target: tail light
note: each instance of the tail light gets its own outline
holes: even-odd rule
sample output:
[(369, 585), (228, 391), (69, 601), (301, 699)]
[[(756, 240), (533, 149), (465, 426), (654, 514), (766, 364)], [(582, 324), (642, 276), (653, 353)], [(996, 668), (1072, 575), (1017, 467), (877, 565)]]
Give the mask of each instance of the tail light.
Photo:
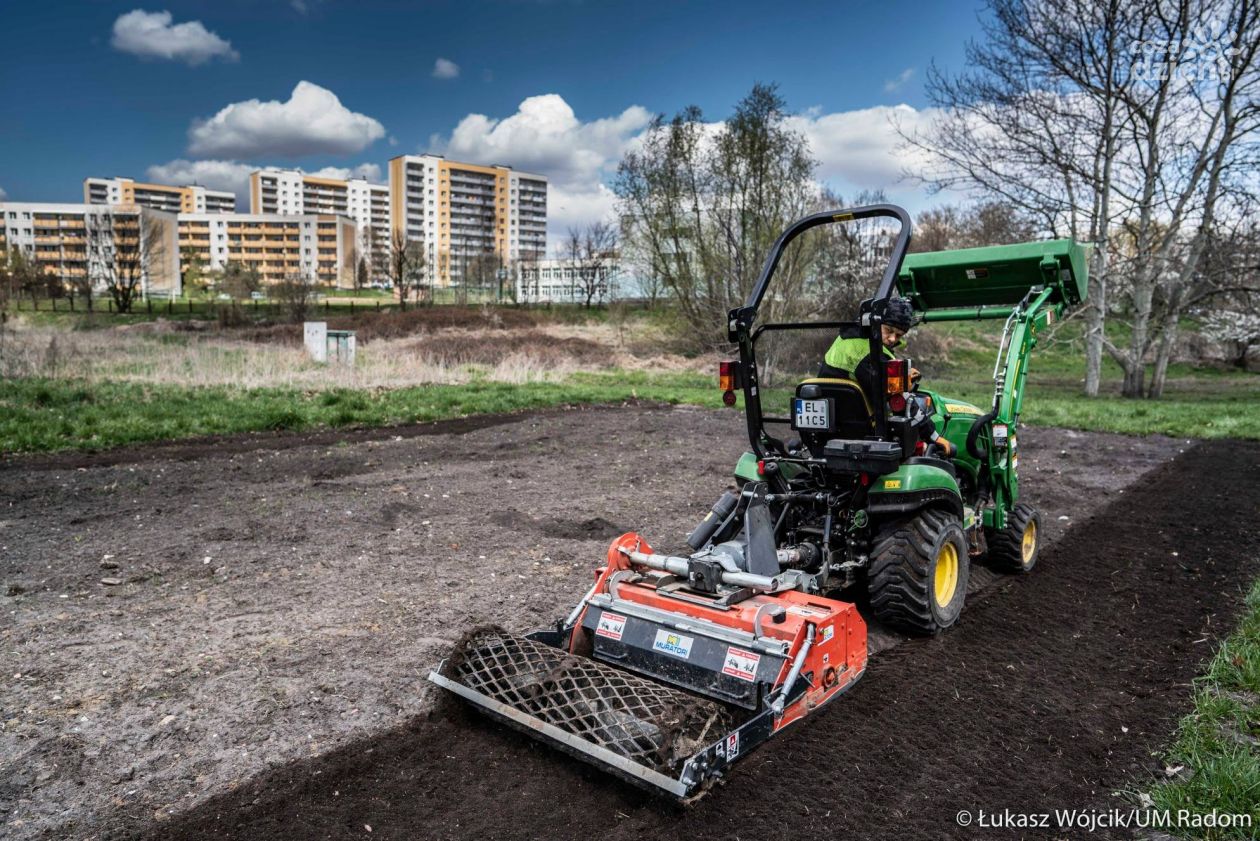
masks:
[(896, 393), (889, 396), (888, 401), (888, 405), (892, 412), (899, 414), (905, 410), (907, 403), (906, 399), (903, 393)]
[(719, 362), (719, 387), (723, 392), (723, 402), (725, 406), (732, 407), (737, 404), (735, 390), (742, 387), (740, 374), (741, 370), (739, 362), (727, 360)]
[(900, 394), (910, 390), (910, 365), (909, 360), (888, 360), (886, 364), (886, 394)]

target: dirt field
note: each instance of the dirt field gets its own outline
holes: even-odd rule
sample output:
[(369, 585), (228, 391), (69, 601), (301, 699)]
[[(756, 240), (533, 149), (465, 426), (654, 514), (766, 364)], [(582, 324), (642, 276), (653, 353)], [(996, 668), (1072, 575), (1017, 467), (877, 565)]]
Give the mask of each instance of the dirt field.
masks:
[(1183, 442), (1031, 429), (1022, 434), (1024, 492), (1046, 515), (1048, 548), (1038, 575), (973, 592), (962, 626), (941, 639), (887, 646), (853, 694), (809, 726), (775, 740), (740, 764), (730, 782), (686, 814), (676, 812), (478, 718), (436, 716), (423, 676), (464, 628), (492, 621), (519, 632), (552, 620), (576, 602), (612, 536), (637, 528), (663, 550), (675, 548), (723, 487), (741, 448), (742, 415), (685, 408), (628, 407), (562, 412), (355, 434), (256, 438), (15, 461), (0, 464), (0, 598), (10, 619), (0, 630), (0, 819), (4, 837), (367, 837), (444, 838), (658, 837), (774, 837), (784, 831), (865, 832), (897, 820), (908, 837), (948, 837), (957, 808), (1010, 805), (1031, 791), (1075, 807), (1105, 796), (1127, 773), (1148, 770), (1187, 694), (1184, 685), (1216, 636), (1228, 630), (1227, 602), (1256, 570), (1256, 538), (1244, 531), (1260, 497), (1254, 475), (1233, 482), (1227, 500), (1184, 494), (1184, 476), (1222, 474), (1241, 459), (1260, 459), (1255, 445), (1186, 446)]

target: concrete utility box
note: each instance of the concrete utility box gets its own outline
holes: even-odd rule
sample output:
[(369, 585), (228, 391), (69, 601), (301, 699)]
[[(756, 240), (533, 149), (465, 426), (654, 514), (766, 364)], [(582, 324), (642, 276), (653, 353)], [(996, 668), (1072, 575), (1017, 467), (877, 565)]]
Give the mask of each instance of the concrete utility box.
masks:
[(331, 361), (354, 366), (355, 359), (356, 343), (354, 331), (336, 330), (328, 330), (325, 322), (305, 322), (304, 327), (304, 346), (313, 360), (323, 363)]

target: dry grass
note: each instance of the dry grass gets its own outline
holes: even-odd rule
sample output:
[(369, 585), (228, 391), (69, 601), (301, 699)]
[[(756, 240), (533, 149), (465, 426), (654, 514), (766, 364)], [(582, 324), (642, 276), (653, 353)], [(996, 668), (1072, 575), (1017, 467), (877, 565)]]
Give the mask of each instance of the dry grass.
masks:
[(640, 337), (636, 340), (606, 325), (553, 325), (540, 328), (524, 320), (517, 326), (434, 326), (390, 338), (393, 329), (380, 330), (374, 340), (358, 344), (356, 366), (320, 365), (308, 359), (295, 329), (261, 328), (266, 336), (241, 331), (191, 330), (177, 323), (150, 323), (108, 330), (75, 331), (19, 324), (8, 332), (0, 349), (0, 375), (11, 377), (83, 378), (91, 382), (123, 381), (190, 386), (295, 387), (306, 389), (349, 388), (383, 388), (482, 381), (516, 384), (562, 381), (575, 372), (611, 370), (710, 371), (713, 363), (652, 352), (653, 343)]

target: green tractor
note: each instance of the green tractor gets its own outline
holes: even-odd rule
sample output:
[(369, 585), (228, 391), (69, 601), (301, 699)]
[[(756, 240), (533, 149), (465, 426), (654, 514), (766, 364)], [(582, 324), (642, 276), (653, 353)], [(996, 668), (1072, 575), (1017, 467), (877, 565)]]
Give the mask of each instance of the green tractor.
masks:
[[(686, 540), (698, 564), (709, 558), (724, 568), (773, 575), (787, 568), (796, 570), (804, 590), (821, 594), (865, 586), (871, 613), (886, 625), (915, 634), (933, 635), (955, 623), (963, 607), (972, 558), (1009, 573), (1029, 573), (1037, 562), (1042, 520), (1036, 509), (1019, 500), (1017, 431), (1031, 351), (1039, 333), (1087, 295), (1087, 249), (1071, 239), (908, 255), (911, 223), (904, 209), (886, 204), (850, 210), (815, 214), (796, 222), (777, 239), (746, 305), (730, 311), (729, 339), (737, 345), (740, 359), (722, 363), (719, 380), (729, 406), (742, 389), (750, 446), (734, 470), (738, 488), (725, 494)], [(757, 316), (785, 249), (798, 236), (814, 227), (889, 216), (901, 225), (874, 297), (862, 303), (859, 322), (757, 323)], [(985, 409), (912, 383), (910, 360), (887, 358), (880, 342), (881, 326), (894, 293), (910, 300), (921, 323), (1002, 318), (1006, 322), (995, 366), (993, 403)], [(763, 413), (757, 343), (772, 334), (823, 328), (857, 330), (870, 342), (870, 359), (879, 359), (874, 386), (843, 376), (808, 377), (797, 384), (786, 417)], [(926, 446), (917, 429), (925, 415), (953, 447)], [(767, 425), (792, 430), (776, 437)]]

